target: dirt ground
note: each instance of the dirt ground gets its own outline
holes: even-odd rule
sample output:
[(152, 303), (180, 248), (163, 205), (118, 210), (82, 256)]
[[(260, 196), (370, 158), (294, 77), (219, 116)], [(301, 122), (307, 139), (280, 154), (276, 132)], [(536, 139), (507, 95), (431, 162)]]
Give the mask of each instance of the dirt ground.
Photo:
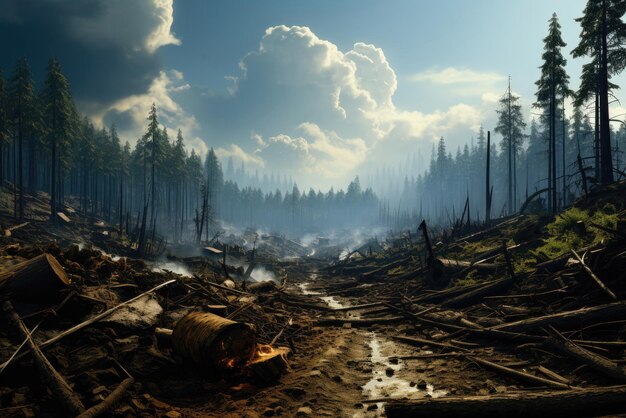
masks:
[[(377, 325), (361, 328), (351, 327), (350, 320), (366, 314), (371, 308), (336, 314), (346, 320), (344, 326), (328, 327), (313, 327), (312, 333), (289, 359), (290, 369), (277, 384), (263, 388), (242, 384), (224, 390), (218, 399), (212, 398), (209, 403), (201, 399), (196, 402), (160, 399), (176, 408), (177, 412), (171, 411), (169, 416), (177, 416), (178, 410), (183, 416), (198, 417), (204, 416), (243, 417), (280, 416), (343, 417), (384, 417), (384, 399), (437, 397), (449, 394), (490, 393), (516, 388), (510, 383), (491, 377), (482, 370), (452, 357), (444, 356), (440, 358), (402, 360), (393, 357), (436, 354), (437, 350), (419, 349), (393, 340), (394, 335), (422, 335), (430, 330), (408, 325)], [(290, 292), (317, 296), (334, 309), (368, 302), (325, 295), (324, 284), (331, 279), (313, 275), (310, 282), (292, 283)], [(321, 315), (312, 311), (311, 315)]]

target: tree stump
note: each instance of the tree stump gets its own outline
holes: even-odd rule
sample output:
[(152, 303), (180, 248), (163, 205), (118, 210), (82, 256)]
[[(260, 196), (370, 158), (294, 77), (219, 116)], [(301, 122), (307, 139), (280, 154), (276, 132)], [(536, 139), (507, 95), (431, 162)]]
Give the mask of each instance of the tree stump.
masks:
[(180, 319), (173, 329), (172, 338), (173, 347), (183, 358), (187, 359), (211, 372), (221, 372), (243, 367), (252, 359), (256, 350), (256, 335), (249, 325), (230, 320), (211, 313), (193, 312)]
[(62, 267), (56, 259), (50, 254), (45, 253), (38, 256), (20, 263), (0, 272), (0, 298), (4, 299), (8, 298), (25, 302), (47, 302), (55, 300), (60, 290), (66, 287), (70, 284), (70, 280)]

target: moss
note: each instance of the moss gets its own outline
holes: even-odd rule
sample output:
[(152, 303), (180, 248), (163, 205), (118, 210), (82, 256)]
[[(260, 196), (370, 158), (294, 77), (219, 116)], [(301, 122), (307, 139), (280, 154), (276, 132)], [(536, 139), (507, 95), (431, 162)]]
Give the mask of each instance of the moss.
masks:
[(453, 287), (459, 287), (470, 286), (476, 284), (481, 281), (484, 281), (486, 278), (480, 276), (477, 272), (478, 271), (473, 270), (468, 273), (464, 278), (460, 278), (456, 280), (452, 283)]
[[(612, 229), (616, 228), (618, 214), (614, 205), (608, 203), (599, 208), (582, 209), (575, 207), (569, 209), (559, 214), (553, 222), (547, 225), (548, 236), (542, 240), (544, 244), (529, 252), (537, 262), (541, 262), (556, 258), (565, 254), (571, 249), (575, 249), (590, 245), (596, 244), (610, 237), (610, 234), (591, 225), (595, 224)], [(524, 264), (530, 261), (525, 259)]]
[(466, 243), (463, 247), (462, 251), (458, 255), (458, 259), (467, 260), (475, 257), (479, 254), (495, 249), (498, 246), (495, 246), (491, 243), (482, 241), (476, 242)]

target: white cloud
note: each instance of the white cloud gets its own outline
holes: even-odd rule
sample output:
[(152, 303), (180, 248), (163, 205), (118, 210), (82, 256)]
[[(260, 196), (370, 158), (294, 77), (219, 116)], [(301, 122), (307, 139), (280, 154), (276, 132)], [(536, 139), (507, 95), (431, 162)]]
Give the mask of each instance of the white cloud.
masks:
[[(460, 103), (445, 110), (425, 113), (397, 108), (392, 100), (398, 86), (396, 75), (383, 50), (372, 45), (357, 42), (348, 52), (343, 52), (332, 42), (321, 39), (307, 27), (281, 25), (267, 29), (257, 51), (247, 54), (239, 63), (244, 74), (233, 78), (235, 88), (227, 102), (235, 115), (248, 115), (240, 129), (254, 132), (250, 143), (239, 145), (250, 154), (256, 148), (256, 156), (264, 159), (266, 167), (283, 171), (297, 179), (302, 178), (315, 183), (322, 177), (327, 184), (335, 184), (351, 177), (368, 161), (379, 161), (381, 155), (393, 156), (381, 151), (380, 142), (386, 150), (397, 150), (404, 158), (408, 142), (414, 142), (413, 147), (464, 128), (469, 130), (478, 128), (483, 117), (481, 108)], [(501, 80), (499, 76), (490, 74), (478, 77), (478, 73), (466, 69), (460, 76), (474, 75), (474, 79)], [(459, 77), (459, 72), (445, 71), (450, 78)], [(238, 124), (229, 123), (223, 129), (227, 132)], [(216, 136), (227, 136), (218, 131)]]
[(171, 45), (180, 45), (181, 41), (175, 37), (171, 31), (171, 27), (173, 23), (173, 0), (153, 0), (153, 2), (155, 9), (153, 16), (157, 20), (158, 24), (148, 36), (145, 41), (145, 45), (148, 51), (153, 52), (162, 46)]
[[(102, 121), (107, 114), (117, 113), (127, 115), (136, 127), (130, 134), (140, 136), (145, 128), (145, 119), (152, 101), (158, 104), (161, 119), (165, 125), (174, 129), (181, 127), (189, 145), (199, 150), (201, 137), (211, 138), (211, 144), (220, 158), (232, 157), (253, 167), (292, 176), (302, 187), (312, 186), (325, 188), (331, 185), (343, 185), (368, 166), (393, 163), (424, 144), (429, 147), (431, 142), (442, 136), (459, 137), (459, 142), (469, 140), (469, 135), (485, 120), (485, 108), (495, 96), (483, 95), (483, 105), (457, 104), (448, 108), (427, 113), (396, 107), (393, 98), (398, 86), (396, 75), (383, 50), (373, 45), (357, 43), (345, 53), (330, 41), (321, 39), (307, 27), (276, 26), (267, 29), (257, 50), (246, 55), (240, 62), (242, 74), (229, 78), (234, 82), (227, 98), (206, 93), (186, 83), (183, 74), (177, 71), (161, 72), (145, 94), (131, 96), (116, 102), (99, 115)], [(500, 76), (463, 69), (445, 71), (448, 81), (438, 81), (453, 86), (464, 86), (459, 80), (474, 77), (475, 83), (502, 81)]]
[(468, 84), (494, 84), (506, 80), (506, 76), (493, 72), (481, 72), (465, 68), (447, 67), (443, 69), (437, 69), (435, 68), (411, 75), (409, 78), (410, 81), (419, 82), (428, 82), (439, 85)]
[(230, 146), (226, 148), (221, 147), (216, 149), (215, 152), (218, 157), (224, 159), (230, 157), (236, 158), (248, 164), (261, 168), (265, 167), (265, 161), (261, 158), (253, 153), (248, 153), (239, 146), (235, 144), (230, 144)]
[(131, 143), (143, 135), (146, 125), (147, 116), (153, 103), (157, 104), (157, 110), (160, 124), (168, 128), (172, 141), (178, 129), (182, 131), (187, 147), (194, 150), (202, 156), (206, 154), (207, 150), (206, 142), (197, 135), (199, 125), (195, 117), (183, 109), (181, 105), (173, 99), (172, 94), (187, 89), (189, 84), (185, 84), (183, 73), (174, 70), (169, 72), (161, 71), (158, 77), (153, 80), (147, 92), (143, 94), (129, 96), (115, 102), (92, 117), (96, 124), (104, 126), (106, 117), (112, 115), (126, 115), (131, 121), (128, 127), (120, 127), (120, 134)]

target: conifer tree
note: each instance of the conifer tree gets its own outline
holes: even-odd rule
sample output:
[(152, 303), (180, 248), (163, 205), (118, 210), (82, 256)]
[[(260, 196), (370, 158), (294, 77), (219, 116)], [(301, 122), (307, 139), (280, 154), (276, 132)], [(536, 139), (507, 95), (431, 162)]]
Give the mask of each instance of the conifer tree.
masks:
[(8, 87), (9, 93), (9, 100), (11, 105), (10, 112), (10, 117), (17, 142), (18, 154), (17, 172), (18, 176), (16, 180), (19, 191), (19, 219), (23, 221), (24, 215), (24, 193), (23, 170), (24, 156), (23, 147), (24, 139), (28, 134), (33, 131), (33, 121), (35, 101), (35, 89), (31, 71), (29, 66), (25, 57), (21, 57), (17, 64), (12, 77), (10, 78)]
[(70, 138), (72, 133), (73, 112), (73, 106), (68, 82), (61, 70), (59, 62), (55, 58), (51, 58), (48, 68), (42, 96), (44, 109), (43, 115), (47, 128), (47, 136), (51, 151), (51, 183), (50, 191), (51, 197), (51, 219), (56, 220), (58, 189), (58, 162), (59, 158), (58, 151), (58, 144)]
[(544, 110), (544, 120), (548, 122), (549, 130), (549, 186), (550, 192), (548, 201), (551, 212), (555, 214), (557, 210), (556, 165), (556, 131), (558, 103), (574, 93), (568, 88), (569, 78), (565, 70), (566, 61), (560, 50), (567, 45), (562, 39), (557, 15), (554, 13), (549, 21), (549, 29), (548, 34), (544, 39), (544, 50), (542, 57), (541, 75), (539, 80), (535, 83), (537, 87), (535, 107)]
[(609, 104), (609, 91), (617, 87), (609, 81), (611, 77), (621, 72), (626, 66), (626, 23), (622, 20), (626, 10), (626, 0), (588, 0), (582, 17), (575, 19), (581, 26), (580, 40), (577, 47), (571, 52), (575, 58), (586, 56), (592, 60), (583, 67), (580, 87), (577, 93), (577, 104), (581, 104), (595, 95), (596, 99), (596, 135), (597, 139), (596, 152), (599, 156), (599, 180), (603, 185), (613, 181), (613, 168), (611, 150)]
[(506, 92), (499, 102), (499, 107), (496, 111), (498, 116), (498, 120), (495, 132), (502, 136), (501, 149), (507, 154), (508, 174), (508, 187), (507, 212), (510, 214), (515, 212), (516, 208), (516, 191), (517, 187), (515, 174), (516, 168), (516, 157), (522, 145), (525, 136), (524, 132), (526, 127), (522, 113), (520, 98), (512, 93), (510, 82)]
[(8, 100), (4, 76), (1, 68), (0, 71), (0, 188), (4, 182), (4, 147), (10, 143), (9, 139), (9, 135)]

